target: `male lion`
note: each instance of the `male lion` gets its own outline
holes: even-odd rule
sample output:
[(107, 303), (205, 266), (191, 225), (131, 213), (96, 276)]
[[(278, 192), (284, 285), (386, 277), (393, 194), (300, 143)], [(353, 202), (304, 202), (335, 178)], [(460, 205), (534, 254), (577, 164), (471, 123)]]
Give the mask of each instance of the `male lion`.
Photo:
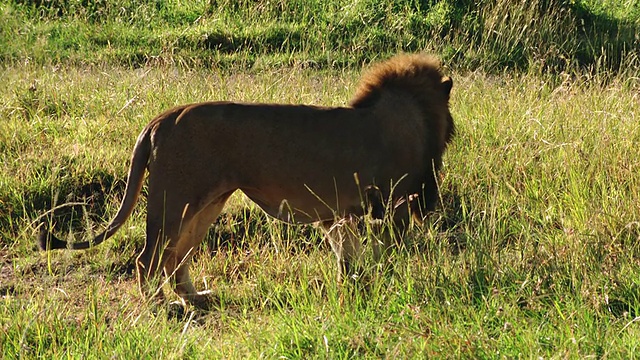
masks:
[[(139, 285), (143, 296), (162, 295), (157, 286), (160, 268), (172, 281), (175, 291), (185, 302), (200, 306), (207, 305), (207, 297), (194, 289), (188, 270), (190, 257), (220, 213), (230, 195), (239, 189), (271, 216), (287, 222), (306, 223), (319, 222), (328, 229), (326, 233), (338, 258), (339, 273), (349, 273), (360, 248), (358, 237), (349, 235), (354, 222), (372, 209), (373, 218), (381, 218), (384, 212), (383, 203), (405, 203), (395, 209), (394, 222), (401, 229), (412, 216), (418, 220), (435, 206), (437, 199), (436, 173), (441, 165), (441, 157), (455, 129), (448, 105), (453, 81), (442, 74), (438, 60), (422, 55), (399, 55), (375, 66), (363, 76), (355, 97), (349, 107), (333, 108), (313, 106), (209, 102), (178, 106), (156, 117), (142, 131), (133, 150), (124, 198), (116, 215), (104, 231), (88, 242), (68, 243), (57, 238), (43, 227), (38, 240), (41, 249), (84, 249), (102, 242), (112, 236), (131, 214), (143, 185), (145, 170), (148, 170), (147, 226), (145, 247), (137, 259)], [(362, 205), (367, 198), (370, 206)]]

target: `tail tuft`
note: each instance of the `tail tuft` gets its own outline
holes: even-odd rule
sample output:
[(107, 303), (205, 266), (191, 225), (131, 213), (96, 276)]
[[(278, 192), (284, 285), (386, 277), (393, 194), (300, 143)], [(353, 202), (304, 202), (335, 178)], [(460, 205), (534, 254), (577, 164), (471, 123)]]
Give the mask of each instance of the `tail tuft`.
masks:
[(49, 230), (47, 224), (43, 221), (39, 226), (39, 233), (37, 239), (38, 247), (40, 251), (46, 251), (56, 249), (62, 249), (67, 248), (67, 243), (64, 241), (59, 239), (52, 234)]

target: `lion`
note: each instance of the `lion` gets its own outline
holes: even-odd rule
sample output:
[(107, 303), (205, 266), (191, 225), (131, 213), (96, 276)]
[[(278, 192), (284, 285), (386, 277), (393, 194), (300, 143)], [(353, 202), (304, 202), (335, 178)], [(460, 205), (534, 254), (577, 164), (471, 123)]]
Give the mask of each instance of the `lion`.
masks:
[[(205, 308), (210, 300), (206, 292), (198, 292), (192, 283), (188, 270), (190, 258), (234, 192), (240, 190), (271, 217), (290, 223), (318, 223), (323, 226), (339, 264), (338, 277), (351, 275), (352, 265), (361, 252), (359, 237), (351, 234), (358, 227), (353, 224), (368, 214), (377, 220), (393, 209), (393, 222), (400, 234), (412, 218), (419, 222), (436, 206), (438, 195), (436, 174), (440, 170), (443, 154), (454, 133), (454, 123), (448, 107), (453, 80), (443, 75), (440, 63), (435, 57), (418, 54), (400, 54), (375, 65), (362, 77), (354, 98), (347, 107), (224, 102), (205, 102), (177, 106), (157, 116), (142, 130), (133, 149), (124, 197), (116, 214), (103, 232), (86, 242), (66, 242), (54, 236), (45, 226), (41, 228), (38, 241), (41, 249), (85, 249), (99, 244), (114, 235), (132, 213), (148, 171), (146, 242), (136, 261), (139, 287), (143, 298), (164, 298), (158, 279), (162, 270), (182, 302)], [(401, 204), (390, 210), (388, 204)]]

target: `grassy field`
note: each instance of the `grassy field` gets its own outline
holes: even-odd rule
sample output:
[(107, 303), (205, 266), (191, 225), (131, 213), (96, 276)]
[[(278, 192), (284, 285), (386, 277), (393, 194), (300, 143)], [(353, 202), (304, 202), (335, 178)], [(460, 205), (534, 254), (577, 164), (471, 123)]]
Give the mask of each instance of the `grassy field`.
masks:
[(85, 227), (97, 231), (119, 203), (129, 153), (138, 131), (155, 114), (170, 105), (205, 99), (221, 99), (344, 105), (352, 92), (359, 73), (286, 69), (263, 75), (153, 68), (134, 70), (91, 68), (6, 68), (2, 75), (8, 85), (2, 91), (2, 194), (3, 226), (0, 325), (4, 356), (128, 357), (129, 352), (144, 357), (326, 357), (377, 356), (562, 357), (603, 356), (613, 358), (636, 356), (640, 350), (640, 209), (639, 156), (636, 145), (640, 140), (638, 80), (619, 80), (605, 87), (576, 81), (552, 83), (523, 75), (508, 77), (456, 74), (452, 107), (459, 133), (446, 156), (442, 180), (443, 204), (428, 226), (415, 230), (407, 240), (407, 249), (397, 252), (393, 275), (376, 275), (368, 292), (336, 286), (334, 255), (312, 229), (279, 226), (238, 195), (198, 253), (192, 271), (200, 288), (210, 288), (222, 303), (211, 312), (186, 321), (154, 316), (140, 300), (132, 271), (134, 256), (142, 248), (144, 206), (140, 206), (129, 225), (103, 246), (84, 252), (35, 253), (33, 222), (38, 214), (66, 202), (85, 202), (87, 206), (59, 210), (59, 232), (63, 234)]
[[(251, 38), (254, 34), (270, 33), (277, 22), (272, 8), (264, 7), (263, 25), (240, 20), (251, 4), (294, 5), (299, 2), (245, 2), (199, 24), (197, 15), (235, 3), (222, 1), (195, 2), (191, 7), (179, 1), (162, 3), (120, 1), (121, 9), (96, 1), (97, 10), (63, 8), (80, 2), (46, 2), (62, 6), (36, 16), (17, 1), (1, 4), (0, 131), (0, 340), (1, 358), (502, 358), (639, 358), (640, 354), (640, 154), (640, 75), (636, 66), (638, 53), (613, 51), (619, 59), (600, 53), (589, 62), (577, 50), (562, 67), (546, 66), (553, 74), (542, 75), (544, 61), (528, 53), (509, 52), (536, 40), (559, 39), (540, 33), (520, 37), (520, 42), (492, 42), (480, 36), (462, 57), (439, 40), (415, 44), (416, 48), (375, 42), (376, 27), (356, 31), (365, 47), (356, 51), (339, 38), (318, 38), (333, 46), (319, 51), (316, 38), (302, 37), (308, 46), (268, 49), (269, 38)], [(210, 100), (346, 105), (353, 93), (363, 64), (401, 50), (425, 49), (441, 54), (454, 81), (451, 107), (458, 133), (445, 156), (440, 182), (443, 201), (424, 227), (412, 229), (405, 246), (392, 255), (393, 272), (380, 274), (372, 265), (370, 287), (337, 285), (335, 257), (315, 228), (279, 225), (237, 193), (195, 256), (191, 272), (199, 289), (210, 289), (219, 303), (212, 311), (173, 316), (163, 307), (156, 313), (139, 297), (133, 265), (144, 239), (144, 196), (129, 222), (110, 241), (88, 251), (39, 253), (34, 244), (38, 219), (53, 217), (57, 235), (79, 239), (101, 230), (117, 208), (122, 195), (130, 151), (141, 128), (163, 109), (182, 103)], [(625, 42), (624, 24), (637, 24), (640, 14), (638, 2), (581, 2), (600, 23), (617, 19), (619, 43), (611, 44), (612, 51)], [(178, 42), (182, 35), (198, 39), (214, 25), (223, 28), (235, 21), (229, 32), (244, 37), (241, 44), (257, 41), (265, 47), (198, 50), (201, 43)], [(296, 26), (331, 23), (322, 12), (335, 9), (337, 2), (315, 3), (316, 18), (301, 10)], [(393, 42), (411, 35), (403, 25), (386, 39)], [(151, 14), (160, 15), (167, 26), (162, 32)], [(373, 16), (368, 2), (361, 2), (363, 16)], [(444, 35), (456, 46), (462, 33)], [(105, 36), (103, 43), (77, 37)], [(392, 16), (374, 18), (386, 27)], [(134, 30), (147, 19), (150, 29)], [(359, 12), (340, 12), (346, 20)], [(497, 11), (482, 19), (499, 19)], [(129, 13), (118, 23), (118, 11)], [(104, 31), (87, 35), (97, 25)], [(387, 16), (401, 11), (383, 9)]]
[(299, 66), (315, 68), (358, 68), (363, 64), (395, 52), (428, 50), (437, 53), (458, 69), (499, 73), (505, 70), (572, 72), (577, 70), (604, 71), (620, 71), (640, 64), (640, 4), (637, 0), (617, 1), (589, 0), (480, 1), (468, 0), (393, 0), (381, 2), (376, 0), (308, 0), (266, 1), (226, 0), (167, 1), (147, 0), (82, 1), (78, 0), (9, 0), (0, 5), (0, 61), (18, 63), (116, 64), (130, 66), (167, 64), (181, 66), (265, 69), (286, 66)]

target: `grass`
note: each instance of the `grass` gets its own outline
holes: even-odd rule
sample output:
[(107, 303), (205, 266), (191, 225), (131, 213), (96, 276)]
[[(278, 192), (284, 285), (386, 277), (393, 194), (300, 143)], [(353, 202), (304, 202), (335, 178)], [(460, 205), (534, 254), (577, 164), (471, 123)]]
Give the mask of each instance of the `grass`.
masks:
[[(0, 3), (0, 159), (0, 346), (3, 358), (497, 358), (637, 358), (640, 353), (640, 153), (638, 50), (639, 2), (590, 1), (475, 2), (205, 1), (13, 1)], [(442, 204), (424, 227), (412, 229), (403, 248), (392, 255), (393, 272), (380, 274), (372, 264), (370, 288), (337, 285), (335, 257), (315, 228), (279, 225), (237, 193), (196, 253), (191, 272), (198, 288), (211, 290), (220, 303), (210, 312), (175, 317), (162, 307), (156, 315), (138, 293), (133, 264), (144, 237), (144, 196), (129, 222), (108, 242), (88, 251), (39, 253), (35, 249), (36, 223), (47, 216), (59, 236), (80, 239), (101, 230), (118, 206), (122, 196), (128, 159), (138, 133), (152, 117), (173, 105), (208, 100), (319, 104), (333, 106), (346, 105), (353, 92), (363, 64), (402, 50), (435, 52), (441, 55), (455, 81), (451, 106), (458, 133), (447, 153), (441, 178)]]
[(608, 71), (623, 72), (637, 67), (640, 60), (639, 44), (640, 1), (617, 2), (552, 0), (520, 1), (505, 0), (481, 2), (465, 0), (425, 1), (392, 1), (382, 2), (370, 0), (348, 1), (231, 1), (227, 0), (169, 1), (67, 1), (11, 0), (0, 5), (0, 60), (9, 63), (33, 62), (38, 63), (113, 64), (142, 67), (146, 64), (169, 64), (191, 67), (270, 69), (285, 66), (298, 66), (318, 68), (358, 68), (364, 63), (401, 51), (413, 52), (423, 50), (437, 53), (459, 69), (499, 73), (506, 70), (569, 73), (590, 69), (595, 72)]
[(394, 271), (387, 275), (374, 272), (370, 290), (337, 286), (334, 256), (315, 230), (305, 227), (284, 227), (267, 218), (244, 198), (236, 196), (199, 251), (191, 271), (199, 288), (212, 290), (221, 303), (211, 312), (181, 319), (153, 314), (138, 294), (132, 265), (144, 235), (144, 205), (111, 241), (85, 252), (35, 253), (33, 221), (45, 211), (68, 201), (87, 204), (54, 212), (58, 233), (81, 235), (101, 228), (120, 202), (128, 156), (138, 131), (156, 114), (171, 105), (207, 99), (344, 105), (352, 94), (359, 72), (349, 70), (323, 71), (286, 68), (264, 74), (155, 67), (132, 70), (115, 67), (24, 67), (3, 68), (1, 148), (3, 156), (0, 185), (2, 271), (0, 275), (0, 341), (6, 358), (25, 357), (257, 358), (362, 357), (581, 357), (630, 358), (640, 352), (640, 253), (638, 143), (637, 79), (549, 80), (530, 75), (491, 75), (455, 73), (452, 107), (459, 133), (447, 153), (441, 181), (443, 204), (427, 226), (413, 230), (405, 248), (394, 254)]

